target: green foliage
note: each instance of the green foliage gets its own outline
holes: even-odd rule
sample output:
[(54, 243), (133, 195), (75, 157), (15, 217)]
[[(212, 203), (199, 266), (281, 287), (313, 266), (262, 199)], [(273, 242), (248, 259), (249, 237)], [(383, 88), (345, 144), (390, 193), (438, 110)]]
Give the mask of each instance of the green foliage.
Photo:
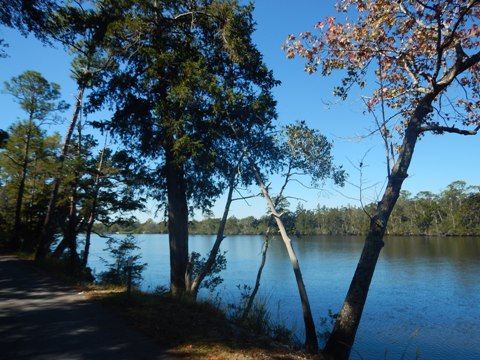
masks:
[[(167, 177), (171, 168), (185, 180), (185, 193), (191, 209), (196, 208), (207, 210), (223, 191), (230, 167), (237, 162), (240, 151), (230, 125), (233, 120), (241, 136), (256, 136), (255, 142), (265, 149), (274, 144), (264, 133), (276, 115), (271, 90), (277, 83), (262, 61), (262, 57), (251, 40), (254, 23), (251, 16), (252, 7), (239, 5), (236, 1), (183, 1), (158, 1), (155, 6), (131, 1), (114, 2), (100, 1), (98, 6), (115, 18), (107, 32), (104, 45), (116, 66), (106, 73), (105, 79), (90, 96), (87, 108), (96, 109), (111, 105), (114, 112), (112, 119), (96, 125), (110, 131), (122, 141), (133, 156), (131, 166), (140, 170), (142, 162), (136, 161), (139, 156), (151, 159), (149, 177), (151, 194), (165, 206), (168, 188)], [(266, 160), (273, 155), (267, 151), (259, 151), (256, 157)], [(158, 22), (159, 17), (166, 21)]]
[(52, 178), (57, 173), (56, 154), (59, 147), (60, 137), (56, 134), (49, 136), (32, 121), (20, 121), (12, 125), (9, 129), (9, 137), (3, 149), (0, 149), (0, 195), (1, 199), (0, 212), (4, 220), (0, 226), (11, 235), (13, 230), (15, 218), (11, 215), (15, 214), (21, 191), (21, 205), (19, 209), (19, 219), (23, 225), (20, 236), (27, 241), (28, 249), (32, 247), (42, 221), (48, 199), (49, 186)]
[(102, 262), (106, 263), (108, 270), (100, 274), (99, 277), (101, 282), (106, 284), (123, 285), (127, 285), (129, 280), (129, 274), (131, 274), (132, 284), (137, 285), (142, 281), (142, 273), (147, 265), (146, 263), (140, 263), (141, 255), (136, 253), (140, 248), (137, 244), (134, 235), (127, 235), (126, 237), (119, 239), (113, 237), (109, 237), (106, 250), (109, 250), (111, 261), (101, 258)]
[(6, 142), (7, 142), (9, 136), (8, 132), (4, 131), (5, 130), (0, 129), (0, 149), (4, 147)]
[[(226, 252), (218, 253), (215, 259), (215, 261), (209, 273), (202, 282), (200, 287), (208, 289), (212, 294), (218, 285), (223, 284), (223, 278), (218, 274), (222, 271), (225, 270), (227, 265)], [(204, 267), (207, 261), (208, 257), (201, 257), (201, 254), (196, 252), (192, 252), (190, 260), (192, 264), (192, 278), (195, 278)]]
[(45, 27), (50, 15), (58, 8), (58, 1), (52, 0), (0, 0), (0, 24), (19, 29), (25, 36), (28, 31), (33, 31), (36, 36), (45, 39), (46, 34)]
[(48, 120), (58, 120), (54, 113), (65, 111), (70, 106), (60, 99), (60, 85), (54, 83), (50, 83), (38, 72), (29, 70), (16, 77), (14, 77), (9, 81), (4, 82), (5, 92), (13, 96), (20, 106), (28, 115), (28, 119), (42, 122)]
[[(48, 183), (56, 174), (51, 167), (47, 168), (38, 167), (38, 159), (45, 164), (51, 160), (55, 154), (38, 154), (39, 149), (46, 149), (52, 145), (43, 145), (44, 140), (51, 142), (51, 138), (47, 138), (39, 126), (48, 121), (54, 121), (58, 119), (58, 113), (67, 109), (68, 105), (60, 99), (59, 85), (55, 83), (49, 83), (40, 73), (33, 71), (26, 71), (17, 77), (13, 77), (10, 81), (4, 82), (4, 92), (13, 96), (27, 116), (26, 120), (18, 124), (16, 129), (10, 130), (12, 136), (5, 146), (6, 161), (2, 165), (9, 172), (5, 181), (15, 188), (16, 193), (14, 209), (14, 224), (10, 234), (12, 246), (18, 248), (23, 238), (35, 239), (40, 230), (24, 226), (34, 222), (41, 223), (43, 209), (46, 205), (38, 201), (38, 198), (45, 199), (45, 195), (28, 199), (28, 186), (31, 181), (36, 192), (41, 191), (48, 187)], [(25, 204), (31, 205), (33, 212), (29, 214), (24, 212)], [(42, 177), (37, 185), (36, 175)], [(18, 133), (13, 135), (13, 130)], [(60, 141), (57, 136), (56, 142)], [(32, 216), (35, 220), (31, 221)]]
[(346, 179), (346, 173), (341, 167), (337, 168), (333, 163), (333, 157), (331, 153), (333, 144), (328, 141), (326, 137), (316, 130), (308, 128), (304, 122), (299, 122), (285, 127), (285, 140), (282, 147), (286, 155), (289, 168), (301, 175), (307, 175), (310, 177), (312, 186), (317, 187), (328, 178), (332, 178), (336, 184), (343, 186)]

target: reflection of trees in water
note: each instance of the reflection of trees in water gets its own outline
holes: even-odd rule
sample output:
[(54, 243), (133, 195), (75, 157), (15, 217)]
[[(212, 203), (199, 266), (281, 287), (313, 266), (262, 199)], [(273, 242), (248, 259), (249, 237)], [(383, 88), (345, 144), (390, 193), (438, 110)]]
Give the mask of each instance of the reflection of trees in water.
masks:
[(445, 258), (460, 263), (466, 261), (477, 263), (480, 256), (480, 238), (476, 237), (389, 237), (385, 239), (384, 256), (388, 258), (397, 259), (403, 258), (417, 261), (421, 258), (433, 260), (434, 259)]

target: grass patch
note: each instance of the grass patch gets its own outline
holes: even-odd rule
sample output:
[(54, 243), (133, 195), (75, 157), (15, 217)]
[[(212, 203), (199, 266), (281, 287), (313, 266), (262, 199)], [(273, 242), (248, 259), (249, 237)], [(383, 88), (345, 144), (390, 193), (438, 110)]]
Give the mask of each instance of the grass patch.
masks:
[(133, 291), (130, 296), (118, 289), (109, 291), (92, 288), (88, 293), (89, 297), (97, 300), (126, 319), (132, 327), (137, 329), (157, 342), (179, 357), (189, 359), (314, 359), (315, 357), (305, 355), (267, 337), (262, 337), (257, 334), (231, 322), (224, 313), (208, 303), (197, 303), (184, 299), (173, 298), (167, 294), (150, 294)]

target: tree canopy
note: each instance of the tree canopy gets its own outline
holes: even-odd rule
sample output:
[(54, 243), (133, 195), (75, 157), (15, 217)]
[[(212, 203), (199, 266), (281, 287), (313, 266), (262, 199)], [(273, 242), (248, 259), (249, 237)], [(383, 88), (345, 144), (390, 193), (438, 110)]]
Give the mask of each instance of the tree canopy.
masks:
[(309, 73), (319, 71), (326, 76), (337, 70), (344, 70), (346, 74), (341, 85), (335, 88), (334, 93), (344, 99), (354, 84), (371, 93), (365, 97), (368, 110), (372, 111), (379, 105), (384, 105), (394, 111), (384, 120), (392, 125), (391, 129), (403, 134), (409, 118), (427, 95), (431, 98), (431, 108), (419, 131), (450, 132), (464, 132), (477, 128), (479, 121), (478, 113), (480, 89), (478, 85), (480, 76), (478, 47), (480, 43), (480, 30), (478, 23), (480, 8), (478, 1), (466, 0), (445, 2), (406, 0), (397, 2), (383, 1), (363, 1), (341, 0), (337, 5), (338, 17), (331, 16), (317, 23), (314, 31), (289, 36), (284, 47), (289, 58), (298, 55), (306, 60), (305, 70)]
[[(188, 215), (195, 207), (206, 211), (212, 205), (212, 201), (222, 193), (226, 182), (241, 153), (231, 130), (232, 122), (241, 136), (248, 136), (265, 150), (273, 141), (263, 135), (271, 129), (271, 121), (277, 116), (271, 90), (277, 83), (262, 61), (262, 57), (250, 39), (254, 28), (251, 5), (241, 6), (236, 1), (220, 2), (215, 1), (139, 2), (124, 1), (120, 2), (98, 1), (97, 6), (108, 9), (114, 19), (106, 36), (105, 46), (117, 66), (104, 76), (106, 81), (100, 84), (90, 96), (90, 108), (98, 109), (107, 104), (113, 115), (110, 120), (97, 124), (102, 128), (109, 131), (139, 157), (150, 159), (148, 169), (151, 193), (168, 213), (172, 257), (173, 267), (172, 287), (182, 289), (188, 253)], [(258, 150), (256, 157), (264, 162), (272, 153)]]

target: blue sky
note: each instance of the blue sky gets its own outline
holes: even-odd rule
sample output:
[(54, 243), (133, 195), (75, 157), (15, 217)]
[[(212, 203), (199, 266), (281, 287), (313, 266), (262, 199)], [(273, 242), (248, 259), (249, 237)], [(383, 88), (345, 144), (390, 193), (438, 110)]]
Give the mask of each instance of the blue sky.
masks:
[[(386, 176), (385, 159), (381, 139), (377, 136), (362, 139), (373, 127), (373, 118), (362, 113), (364, 109), (358, 93), (343, 102), (339, 102), (331, 96), (333, 88), (340, 77), (322, 78), (320, 74), (308, 75), (303, 71), (302, 60), (287, 60), (281, 46), (288, 34), (311, 30), (316, 22), (330, 15), (334, 15), (334, 0), (276, 0), (257, 0), (254, 16), (258, 26), (253, 39), (264, 56), (264, 60), (283, 84), (274, 91), (278, 104), (278, 124), (284, 125), (297, 120), (305, 120), (309, 126), (319, 130), (334, 142), (333, 153), (337, 164), (342, 164), (349, 173), (349, 184), (343, 188), (337, 188), (328, 183), (322, 189), (310, 190), (293, 183), (287, 190), (289, 196), (303, 199), (304, 208), (315, 208), (318, 204), (328, 206), (360, 205), (358, 187), (362, 182), (364, 190), (364, 203), (375, 201), (381, 195)], [(428, 135), (418, 144), (404, 189), (414, 193), (425, 190), (439, 192), (454, 180), (464, 180), (470, 185), (480, 185), (480, 170), (478, 164), (478, 152), (480, 148), (480, 136), (462, 136), (449, 134), (441, 136)], [(0, 38), (4, 38), (11, 46), (6, 50), (10, 57), (0, 60), (0, 81), (2, 82), (27, 70), (39, 71), (47, 80), (59, 83), (65, 100), (72, 104), (76, 88), (70, 77), (70, 58), (62, 48), (54, 49), (44, 46), (33, 37), (24, 38), (15, 31), (0, 26)], [(0, 94), (0, 128), (4, 129), (24, 115), (9, 95)], [(259, 216), (265, 214), (266, 206), (263, 199), (250, 199), (247, 203), (243, 201), (235, 202), (231, 214), (239, 218), (250, 215)], [(216, 216), (221, 216), (223, 202), (221, 198), (213, 210)], [(280, 185), (280, 179), (276, 177), (271, 180), (273, 193)], [(150, 213), (142, 214), (141, 219), (153, 217), (154, 205), (150, 205)], [(364, 165), (362, 180), (356, 168), (361, 160)], [(63, 126), (49, 128), (64, 133)], [(296, 201), (292, 200), (292, 209), (296, 207)], [(257, 193), (258, 189), (252, 187), (251, 192)], [(67, 112), (64, 117), (69, 118), (71, 112)]]

